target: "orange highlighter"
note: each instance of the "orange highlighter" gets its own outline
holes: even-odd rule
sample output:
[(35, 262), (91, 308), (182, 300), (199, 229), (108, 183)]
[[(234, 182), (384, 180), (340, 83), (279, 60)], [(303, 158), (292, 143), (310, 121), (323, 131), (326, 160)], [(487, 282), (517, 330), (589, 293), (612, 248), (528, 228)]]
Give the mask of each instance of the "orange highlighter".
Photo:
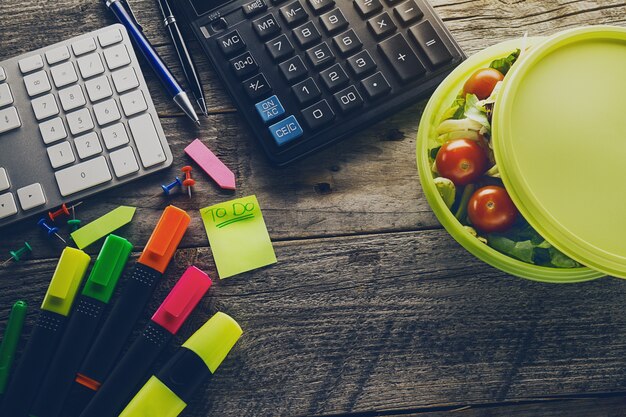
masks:
[(132, 273), (127, 279), (122, 291), (109, 314), (77, 373), (67, 409), (68, 415), (78, 415), (95, 394), (114, 366), (128, 338), (150, 299), (155, 289), (177, 248), (190, 222), (190, 217), (185, 211), (173, 206), (168, 206), (163, 213)]

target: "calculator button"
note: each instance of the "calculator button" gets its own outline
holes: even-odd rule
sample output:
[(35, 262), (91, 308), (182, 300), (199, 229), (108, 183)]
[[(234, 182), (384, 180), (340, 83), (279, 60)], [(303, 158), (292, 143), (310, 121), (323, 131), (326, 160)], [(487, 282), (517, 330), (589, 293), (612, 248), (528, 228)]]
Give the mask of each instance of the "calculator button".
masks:
[(342, 87), (349, 82), (349, 78), (345, 72), (342, 68), (340, 64), (336, 64), (326, 70), (322, 71), (320, 74), (322, 80), (327, 89), (331, 91), (335, 91)]
[(254, 29), (258, 35), (261, 39), (265, 39), (271, 36), (280, 31), (280, 26), (278, 22), (271, 13), (253, 21), (253, 25)]
[(295, 116), (292, 115), (285, 119), (269, 127), (270, 132), (272, 135), (275, 141), (279, 146), (284, 145), (302, 136), (303, 135), (303, 131)]
[(335, 0), (308, 0), (308, 2), (310, 6), (316, 13), (330, 7), (335, 4)]
[(8, 84), (4, 83), (5, 84), (0, 84), (0, 107), (3, 107), (12, 104), (14, 101), (13, 97)]
[(28, 210), (45, 204), (46, 200), (40, 183), (36, 183), (23, 187), (17, 190), (17, 195), (21, 206), (23, 210)]
[(130, 57), (124, 44), (120, 44), (115, 46), (108, 48), (104, 50), (104, 55), (108, 68), (112, 70), (119, 68), (128, 64), (131, 62)]
[(216, 20), (211, 23), (211, 28), (216, 32), (221, 32), (227, 29), (228, 27), (228, 23), (224, 17), (220, 17), (220, 18)]
[(101, 133), (105, 145), (108, 150), (113, 149), (126, 144), (129, 143), (129, 138), (124, 125), (125, 124), (119, 123), (102, 129)]
[(354, 0), (354, 4), (359, 12), (363, 17), (367, 17), (372, 15), (376, 13), (382, 9), (382, 5), (380, 0)]
[(271, 87), (264, 75), (261, 73), (243, 82), (243, 86), (246, 93), (251, 99), (257, 99), (271, 92)]
[(0, 219), (1, 219), (17, 214), (18, 210), (13, 196), (11, 193), (7, 193), (0, 196)]
[(335, 46), (339, 51), (342, 55), (346, 56), (357, 50), (361, 48), (363, 44), (362, 43), (353, 29), (349, 29), (349, 30), (341, 34), (334, 37), (333, 42)]
[(367, 50), (364, 50), (355, 55), (351, 57), (347, 60), (349, 67), (355, 76), (359, 76), (359, 77), (374, 70), (377, 66), (377, 65)]
[(44, 64), (41, 55), (34, 55), (23, 59), (18, 62), (19, 67), (22, 73), (24, 74), (43, 68)]
[(245, 52), (245, 53), (231, 60), (230, 63), (235, 75), (241, 78), (245, 77), (256, 71), (259, 67), (258, 65), (250, 53), (251, 52)]
[(378, 47), (385, 57), (389, 62), (402, 82), (407, 82), (424, 74), (426, 70), (402, 35), (399, 33), (379, 44)]
[(121, 119), (121, 115), (119, 109), (115, 100), (110, 98), (109, 100), (93, 105), (93, 109), (98, 125), (102, 126), (107, 124)]
[(64, 197), (107, 182), (113, 179), (104, 156), (100, 156), (95, 158), (69, 167), (55, 172), (55, 176), (60, 193)]
[(120, 178), (138, 171), (139, 167), (133, 149), (130, 147), (126, 147), (119, 150), (110, 153), (109, 156), (116, 176)]
[(114, 86), (117, 92), (120, 93), (133, 89), (139, 86), (139, 82), (133, 67), (127, 67), (116, 71), (111, 74)]
[(48, 94), (32, 100), (31, 103), (36, 119), (39, 121), (59, 114), (59, 109), (57, 105), (55, 97), (51, 94)]
[(51, 72), (52, 78), (56, 87), (59, 88), (72, 84), (78, 81), (78, 77), (74, 68), (72, 62), (68, 62), (55, 66), (51, 68)]
[(302, 115), (308, 127), (312, 130), (316, 130), (323, 126), (328, 124), (334, 120), (335, 115), (331, 108), (326, 100), (323, 100), (303, 110), (302, 111)]
[(387, 94), (391, 91), (391, 87), (388, 82), (384, 76), (381, 72), (377, 72), (361, 81), (361, 85), (365, 91), (369, 99), (375, 99), (383, 96)]
[(135, 142), (143, 166), (147, 168), (165, 161), (166, 157), (164, 152), (152, 118), (148, 112), (142, 115), (128, 120), (128, 123), (131, 134)]
[(86, 104), (86, 100), (80, 85), (77, 84), (59, 91), (58, 93), (61, 104), (64, 111), (70, 111), (83, 106)]
[(120, 96), (120, 102), (124, 113), (126, 117), (129, 117), (147, 110), (148, 106), (142, 91), (140, 90), (135, 90), (124, 95)]
[(77, 62), (81, 75), (83, 79), (87, 79), (96, 75), (102, 74), (104, 71), (104, 67), (101, 60), (99, 53), (93, 53), (79, 58), (78, 57)]
[(254, 0), (243, 5), (242, 8), (243, 11), (245, 16), (250, 17), (255, 15), (267, 9), (267, 6), (264, 0)]
[(102, 99), (106, 98), (111, 97), (113, 93), (110, 84), (106, 75), (104, 75), (90, 80), (85, 83), (85, 86), (91, 102), (95, 102)]
[(256, 104), (255, 107), (259, 115), (265, 123), (275, 119), (283, 115), (285, 111), (280, 101), (276, 95), (275, 95)]
[(66, 115), (66, 119), (69, 126), (70, 131), (73, 135), (77, 135), (92, 129), (94, 128), (93, 120), (87, 107), (82, 109)]
[(286, 1), (287, 0), (271, 0), (271, 3), (275, 5), (277, 5)]
[(321, 92), (312, 77), (307, 79), (293, 86), (292, 89), (296, 98), (300, 104), (305, 104), (315, 100), (321, 96)]
[(78, 56), (85, 54), (92, 51), (96, 50), (96, 44), (93, 38), (85, 38), (72, 43), (72, 49), (75, 55)]
[(15, 107), (9, 107), (0, 111), (0, 134), (17, 128), (21, 126), (21, 122)]
[(297, 0), (289, 4), (280, 8), (280, 12), (283, 18), (289, 26), (293, 26), (299, 22), (306, 19), (308, 15), (298, 0)]
[(47, 150), (48, 156), (51, 164), (54, 169), (67, 165), (74, 162), (75, 158), (69, 142), (65, 141), (58, 144), (48, 147)]
[(331, 34), (343, 29), (348, 26), (348, 22), (340, 9), (337, 8), (321, 16), (320, 19), (322, 25), (327, 33)]
[(288, 57), (295, 51), (293, 46), (285, 34), (283, 34), (278, 37), (270, 41), (265, 44), (268, 51), (272, 57), (276, 61), (280, 61), (284, 58)]
[(74, 144), (76, 148), (79, 158), (84, 159), (98, 154), (102, 152), (102, 148), (96, 132), (91, 132), (87, 134), (74, 139)]
[(122, 41), (122, 35), (119, 29), (115, 28), (107, 31), (98, 35), (99, 42), (102, 47), (106, 47)]
[(433, 66), (436, 67), (450, 61), (453, 57), (429, 21), (424, 21), (414, 26), (409, 29), (410, 34), (424, 52)]
[(58, 117), (45, 122), (44, 122), (39, 125), (39, 128), (44, 144), (49, 144), (65, 138), (68, 136), (61, 118)]
[(312, 20), (305, 24), (293, 30), (296, 40), (301, 47), (306, 47), (313, 44), (317, 42), (321, 39), (321, 35), (315, 26)]
[(385, 12), (377, 16), (368, 20), (368, 26), (373, 34), (378, 38), (382, 38), (396, 30), (396, 26), (387, 12)]
[(52, 89), (47, 75), (45, 71), (40, 71), (35, 73), (28, 75), (24, 77), (24, 82), (28, 93), (30, 97), (32, 97), (42, 93), (48, 92)]
[(316, 68), (321, 67), (335, 60), (335, 58), (328, 45), (324, 42), (306, 51), (306, 54), (308, 58), (310, 63)]
[(238, 31), (235, 30), (217, 39), (217, 43), (224, 55), (229, 56), (234, 54), (244, 49), (246, 45), (240, 35)]
[(343, 113), (347, 113), (361, 107), (364, 103), (362, 97), (354, 86), (351, 86), (335, 94), (334, 97), (338, 105)]
[(419, 19), (423, 17), (423, 13), (421, 10), (413, 0), (410, 0), (405, 2), (394, 8), (394, 12), (400, 21), (405, 25)]
[(66, 46), (62, 46), (57, 48), (50, 50), (45, 53), (46, 59), (49, 65), (53, 65), (67, 60), (70, 58), (70, 54), (69, 50)]
[(6, 79), (6, 73), (3, 67), (0, 67), (0, 82), (5, 81)]
[(303, 78), (307, 73), (307, 68), (302, 60), (299, 56), (295, 56), (280, 64), (279, 67), (283, 75), (288, 82), (293, 82), (298, 81)]
[(8, 176), (5, 168), (0, 168), (0, 191), (4, 191), (10, 188), (10, 184)]

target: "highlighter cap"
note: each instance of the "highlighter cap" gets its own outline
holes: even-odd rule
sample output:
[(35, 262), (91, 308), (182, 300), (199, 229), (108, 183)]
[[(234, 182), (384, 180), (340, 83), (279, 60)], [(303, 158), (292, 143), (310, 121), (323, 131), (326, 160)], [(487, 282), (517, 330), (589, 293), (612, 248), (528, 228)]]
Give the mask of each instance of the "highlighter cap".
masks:
[(90, 256), (78, 249), (66, 247), (62, 253), (44, 299), (42, 304), (41, 309), (67, 316), (71, 308), (81, 282), (84, 276), (90, 261)]
[(194, 266), (190, 266), (181, 277), (152, 317), (152, 320), (171, 333), (175, 335), (182, 325), (208, 290), (212, 283), (208, 275)]
[(176, 417), (183, 411), (187, 404), (182, 400), (155, 376), (152, 376), (119, 415), (119, 417), (152, 417), (156, 416), (163, 417)]
[(185, 211), (171, 205), (165, 209), (144, 250), (138, 261), (140, 263), (163, 273), (167, 267), (181, 240), (185, 232), (190, 221), (190, 217)]
[(125, 239), (112, 234), (107, 237), (101, 250), (97, 258), (82, 292), (82, 294), (107, 304), (111, 297), (132, 250), (132, 244)]
[(212, 317), (185, 342), (182, 346), (194, 352), (201, 358), (212, 373), (214, 373), (243, 333), (242, 329), (237, 322), (225, 313), (219, 312)]

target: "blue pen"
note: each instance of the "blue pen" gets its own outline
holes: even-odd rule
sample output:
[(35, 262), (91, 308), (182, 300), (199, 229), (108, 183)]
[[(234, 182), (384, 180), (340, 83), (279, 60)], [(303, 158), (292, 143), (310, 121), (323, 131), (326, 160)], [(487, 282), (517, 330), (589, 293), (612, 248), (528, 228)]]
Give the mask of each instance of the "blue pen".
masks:
[(192, 104), (188, 97), (152, 46), (144, 35), (141, 28), (132, 14), (132, 11), (127, 11), (121, 0), (106, 0), (105, 4), (113, 13), (121, 24), (123, 24), (139, 49), (143, 54), (159, 79), (175, 102), (195, 123), (200, 124), (199, 118), (196, 114)]

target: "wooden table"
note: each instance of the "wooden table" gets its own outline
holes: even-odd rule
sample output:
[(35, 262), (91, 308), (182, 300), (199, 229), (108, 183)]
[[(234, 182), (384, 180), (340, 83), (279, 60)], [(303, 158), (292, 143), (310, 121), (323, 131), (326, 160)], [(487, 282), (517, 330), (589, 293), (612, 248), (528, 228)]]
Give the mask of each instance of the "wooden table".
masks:
[[(414, 157), (416, 131), (424, 101), (334, 147), (284, 170), (271, 168), (195, 42), (192, 45), (208, 97), (210, 115), (197, 130), (166, 97), (147, 65), (143, 68), (176, 160), (172, 169), (89, 199), (77, 211), (86, 222), (122, 204), (138, 206), (138, 214), (130, 225), (119, 231), (141, 250), (164, 207), (170, 202), (192, 213), (193, 221), (149, 309), (153, 310), (185, 268), (192, 263), (218, 278), (197, 209), (236, 197), (257, 194), (279, 261), (276, 265), (226, 280), (217, 280), (197, 312), (176, 338), (177, 345), (216, 311), (224, 311), (238, 320), (246, 333), (209, 383), (183, 414), (190, 417), (213, 416), (441, 416), (457, 409), (457, 416), (626, 415), (626, 282), (611, 277), (577, 285), (546, 285), (515, 278), (490, 267), (471, 256), (442, 229), (425, 200), (418, 181)], [(612, 24), (626, 26), (625, 0), (584, 1), (434, 0), (436, 8), (468, 55), (497, 42), (525, 34), (542, 35), (585, 24)], [(0, 3), (0, 60), (113, 23), (113, 18), (98, 0), (5, 0)], [(11, 303), (23, 298), (33, 307), (40, 303), (62, 248), (55, 240), (46, 240), (31, 221), (0, 230), (0, 258), (27, 240), (35, 250), (30, 260), (0, 269), (0, 328), (4, 328)], [(234, 193), (222, 191), (196, 170), (198, 183), (192, 200), (180, 194), (169, 201), (149, 198), (187, 161), (182, 148), (199, 136), (235, 171), (239, 188)], [(134, 8), (148, 35), (180, 80), (182, 75), (154, 0), (133, 0)], [(33, 324), (33, 308), (27, 322), (26, 335)], [(94, 256), (99, 247), (88, 248)]]

